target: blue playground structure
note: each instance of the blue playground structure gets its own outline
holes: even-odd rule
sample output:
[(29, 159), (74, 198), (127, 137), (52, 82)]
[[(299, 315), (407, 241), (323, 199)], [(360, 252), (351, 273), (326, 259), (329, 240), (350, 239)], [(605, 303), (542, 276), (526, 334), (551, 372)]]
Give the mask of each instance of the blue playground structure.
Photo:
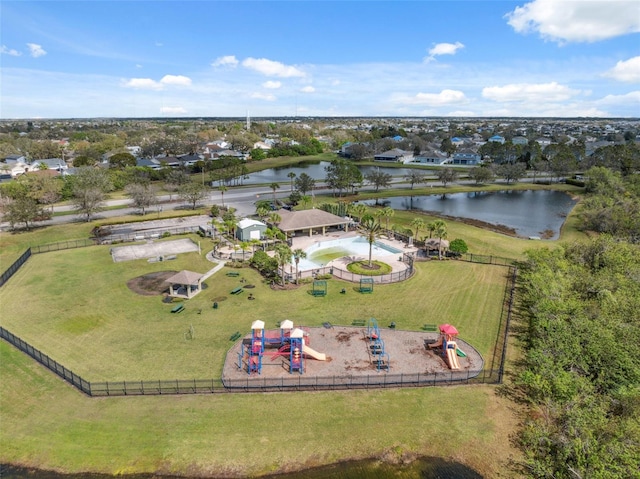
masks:
[(282, 321), (279, 330), (265, 331), (263, 321), (257, 320), (252, 323), (252, 334), (250, 339), (243, 340), (238, 357), (238, 368), (243, 370), (245, 358), (248, 375), (255, 373), (261, 374), (263, 365), (263, 357), (265, 353), (265, 348), (278, 348), (270, 354), (272, 361), (280, 356), (287, 356), (289, 360), (289, 372), (304, 373), (305, 355), (321, 361), (327, 360), (325, 354), (317, 352), (305, 344), (305, 334), (302, 329), (293, 327), (293, 322), (289, 320)]
[(373, 358), (372, 362), (378, 371), (383, 370), (388, 371), (390, 367), (390, 360), (389, 355), (385, 350), (384, 342), (381, 337), (379, 328), (375, 318), (370, 318), (367, 327), (367, 336), (369, 340), (369, 349), (370, 353)]

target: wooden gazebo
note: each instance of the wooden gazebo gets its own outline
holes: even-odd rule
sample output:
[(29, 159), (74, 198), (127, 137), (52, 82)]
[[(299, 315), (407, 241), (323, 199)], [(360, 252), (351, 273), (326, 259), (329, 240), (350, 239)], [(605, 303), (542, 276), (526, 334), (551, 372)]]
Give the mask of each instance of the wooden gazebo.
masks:
[(202, 274), (186, 270), (184, 270), (170, 277), (166, 280), (170, 285), (169, 292), (169, 296), (179, 298), (190, 299), (202, 291)]

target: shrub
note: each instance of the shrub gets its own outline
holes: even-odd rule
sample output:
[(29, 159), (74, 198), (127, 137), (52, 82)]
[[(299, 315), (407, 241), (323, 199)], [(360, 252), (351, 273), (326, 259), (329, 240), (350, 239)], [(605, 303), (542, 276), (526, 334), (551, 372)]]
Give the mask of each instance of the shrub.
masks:
[(263, 251), (256, 251), (250, 261), (250, 265), (261, 273), (264, 277), (268, 279), (272, 279), (277, 276), (278, 268), (278, 264), (276, 260)]
[(458, 238), (453, 240), (452, 240), (449, 247), (449, 251), (458, 255), (464, 254), (468, 252), (468, 246), (464, 240)]

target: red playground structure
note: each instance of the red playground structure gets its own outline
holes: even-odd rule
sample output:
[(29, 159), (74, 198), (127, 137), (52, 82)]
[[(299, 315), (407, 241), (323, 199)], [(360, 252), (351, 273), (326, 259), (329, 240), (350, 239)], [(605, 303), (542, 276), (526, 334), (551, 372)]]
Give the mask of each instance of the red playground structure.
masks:
[(277, 349), (271, 353), (272, 361), (280, 356), (288, 356), (290, 373), (297, 372), (304, 374), (304, 361), (307, 356), (320, 361), (326, 361), (326, 354), (317, 352), (308, 346), (304, 331), (299, 328), (294, 328), (292, 320), (283, 320), (279, 330), (264, 330), (265, 322), (256, 319), (251, 326), (252, 331), (251, 338), (243, 339), (241, 350), (238, 354), (238, 368), (243, 369), (246, 360), (247, 371), (249, 375), (255, 372), (261, 375), (263, 364), (263, 358), (266, 348)]
[(436, 342), (429, 344), (429, 348), (442, 348), (442, 355), (446, 356), (448, 365), (451, 370), (459, 370), (460, 366), (457, 357), (466, 357), (466, 355), (463, 351), (459, 349), (455, 340), (456, 337), (459, 333), (455, 327), (449, 324), (443, 324), (439, 326), (440, 336)]

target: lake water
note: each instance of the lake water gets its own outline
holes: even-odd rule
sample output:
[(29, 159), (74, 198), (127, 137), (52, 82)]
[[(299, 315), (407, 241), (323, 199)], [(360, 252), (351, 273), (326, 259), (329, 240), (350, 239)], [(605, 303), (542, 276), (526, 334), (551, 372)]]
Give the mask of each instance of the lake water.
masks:
[[(397, 479), (483, 479), (483, 477), (475, 471), (457, 462), (451, 462), (438, 458), (421, 458), (407, 465), (393, 465), (371, 460), (355, 461), (330, 465), (294, 473), (264, 476), (263, 479)], [(2, 479), (115, 479), (115, 476), (98, 474), (64, 475), (42, 471), (27, 470), (5, 467), (0, 470)], [(123, 479), (175, 479), (175, 476), (160, 476), (145, 474), (116, 476)]]
[(558, 239), (560, 229), (566, 218), (577, 202), (568, 194), (556, 191), (538, 190), (514, 191), (510, 190), (498, 192), (475, 192), (450, 194), (446, 195), (408, 196), (362, 201), (368, 205), (380, 204), (398, 210), (417, 210), (449, 216), (479, 220), (490, 224), (506, 226), (515, 230), (516, 234), (523, 237), (537, 236), (547, 239)]
[[(243, 180), (243, 185), (279, 183), (282, 188), (290, 184), (291, 180), (287, 175), (292, 172), (298, 176), (302, 173), (305, 173), (318, 182), (323, 182), (326, 178), (327, 174), (324, 168), (331, 163), (324, 161), (317, 163), (299, 164), (293, 167), (272, 168), (249, 174), (247, 178)], [(411, 171), (416, 171), (409, 168), (395, 168), (371, 166), (358, 166), (363, 176), (378, 168), (383, 172), (387, 173), (395, 177), (402, 177), (407, 175)]]

